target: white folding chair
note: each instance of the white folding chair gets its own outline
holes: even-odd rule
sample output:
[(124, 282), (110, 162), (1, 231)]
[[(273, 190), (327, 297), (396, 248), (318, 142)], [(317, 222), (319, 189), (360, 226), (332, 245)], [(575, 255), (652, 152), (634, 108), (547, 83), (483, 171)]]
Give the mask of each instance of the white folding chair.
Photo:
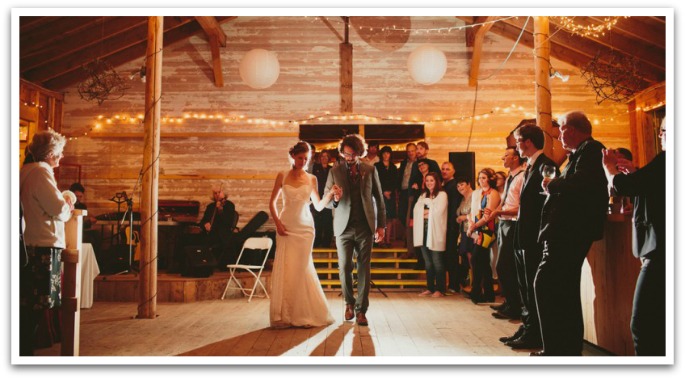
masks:
[[(264, 285), (261, 281), (261, 275), (269, 255), (273, 242), (271, 238), (267, 237), (253, 237), (247, 239), (243, 245), (236, 263), (227, 265), (230, 275), (225, 289), (221, 299), (224, 299), (229, 289), (240, 289), (245, 296), (249, 295), (248, 302), (250, 302), (255, 293), (258, 285), (263, 289), (266, 298), (270, 298)], [(245, 288), (235, 276), (237, 270), (244, 270), (250, 273), (255, 278), (255, 283), (251, 289)], [(246, 250), (250, 250), (252, 254), (257, 254), (261, 251), (265, 252), (261, 265), (249, 264), (240, 263), (246, 259), (243, 257)]]

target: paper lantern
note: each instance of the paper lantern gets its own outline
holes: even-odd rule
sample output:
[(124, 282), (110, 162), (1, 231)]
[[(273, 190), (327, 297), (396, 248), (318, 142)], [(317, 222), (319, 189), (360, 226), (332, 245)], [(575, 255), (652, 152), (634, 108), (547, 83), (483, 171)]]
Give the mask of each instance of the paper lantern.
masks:
[(430, 45), (422, 45), (412, 52), (409, 57), (407, 63), (408, 69), (411, 76), (415, 81), (421, 84), (428, 85), (433, 84), (441, 80), (446, 72), (447, 64), (447, 60), (445, 54), (440, 50), (434, 46)]
[(278, 78), (280, 71), (280, 65), (275, 53), (262, 49), (253, 49), (246, 54), (240, 62), (239, 71), (241, 79), (249, 86), (256, 89), (262, 89), (267, 88), (274, 84)]

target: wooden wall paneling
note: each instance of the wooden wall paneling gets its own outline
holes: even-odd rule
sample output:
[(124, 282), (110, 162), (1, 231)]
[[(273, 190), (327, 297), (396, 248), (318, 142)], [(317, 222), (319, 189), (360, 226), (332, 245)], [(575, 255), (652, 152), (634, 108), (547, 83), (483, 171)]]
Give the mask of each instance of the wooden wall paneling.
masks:
[[(318, 18), (288, 17), (239, 17), (222, 27), (230, 42), (222, 53), (225, 87), (214, 87), (210, 68), (211, 52), (205, 38), (195, 37), (165, 47), (162, 115), (182, 116), (185, 112), (244, 116), (243, 120), (226, 123), (204, 120), (186, 120), (179, 125), (163, 124), (161, 136), (160, 197), (201, 201), (201, 212), (209, 201), (209, 187), (222, 179), (240, 215), (239, 227), (258, 211), (266, 209), (276, 172), (288, 169), (287, 150), (297, 139), (297, 127), (287, 121), (307, 118), (311, 115), (340, 114), (340, 38)], [(514, 46), (514, 42), (491, 32), (484, 36), (480, 72), (481, 79), (474, 111), (475, 88), (468, 87), (469, 56), (465, 44), (465, 32), (437, 33), (407, 32), (404, 39), (376, 37), (370, 45), (363, 37), (365, 32), (356, 28), (352, 17), (349, 40), (353, 46), (354, 112), (377, 117), (400, 117), (404, 120), (425, 122), (426, 139), (431, 147), (429, 156), (439, 162), (448, 161), (448, 152), (470, 150), (476, 153), (476, 170), (486, 167), (502, 169), (501, 156), (505, 146), (505, 137), (523, 118), (534, 118), (535, 106), (534, 67), (531, 47), (519, 44), (505, 65), (501, 64)], [(83, 162), (83, 179), (92, 212), (96, 215), (117, 208), (108, 199), (117, 191), (133, 189), (141, 165), (142, 137), (115, 138), (116, 133), (142, 133), (141, 125), (104, 125), (90, 135), (67, 143), (67, 158)], [(626, 105), (607, 102), (596, 106), (593, 92), (588, 89), (577, 68), (552, 58), (554, 68), (572, 77), (568, 82), (551, 81), (553, 115), (580, 108), (600, 122), (594, 125), (597, 140), (628, 146), (631, 139)], [(70, 89), (65, 107), (65, 131), (79, 135), (92, 126), (98, 114), (142, 113), (143, 84), (134, 79), (126, 96), (114, 102), (105, 102), (99, 107), (81, 100)], [(237, 69), (242, 56), (252, 48), (264, 48), (277, 54), (281, 67), (279, 79), (272, 87), (257, 91), (242, 83)], [(448, 61), (447, 72), (440, 82), (427, 86), (413, 82), (406, 68), (407, 58), (414, 49), (425, 43), (433, 43), (446, 53)], [(450, 17), (411, 17), (411, 28), (449, 27), (462, 22)], [(123, 72), (139, 69), (141, 62), (132, 62), (116, 69)], [(331, 16), (328, 21), (334, 29), (343, 30), (343, 20)], [(282, 121), (276, 124), (247, 123), (248, 118)], [(462, 118), (456, 123), (431, 122), (434, 118)], [(237, 138), (238, 133), (250, 133), (244, 138)], [(472, 139), (468, 140), (474, 115)]]

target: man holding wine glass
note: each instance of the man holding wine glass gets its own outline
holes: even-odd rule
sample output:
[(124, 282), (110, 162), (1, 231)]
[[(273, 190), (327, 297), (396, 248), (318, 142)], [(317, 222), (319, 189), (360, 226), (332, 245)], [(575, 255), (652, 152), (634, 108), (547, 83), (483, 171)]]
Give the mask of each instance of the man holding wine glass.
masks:
[(500, 338), (500, 341), (515, 349), (537, 349), (542, 347), (541, 333), (534, 290), (534, 280), (542, 257), (543, 245), (538, 241), (541, 211), (547, 194), (540, 191), (543, 178), (541, 167), (546, 166), (555, 167), (555, 175), (558, 170), (553, 160), (546, 156), (543, 151), (545, 140), (543, 131), (539, 126), (532, 124), (525, 124), (515, 129), (516, 148), (520, 155), (527, 160), (527, 166), (524, 174), (524, 179), (520, 194), (517, 220), (514, 233), (514, 254), (515, 264), (518, 281), (518, 290), (521, 296), (521, 319), (522, 323), (517, 332), (510, 336)]
[(538, 268), (534, 284), (544, 349), (531, 355), (581, 355), (583, 343), (583, 321), (580, 294), (581, 269), (592, 242), (602, 238), (608, 201), (607, 182), (602, 163), (602, 150), (605, 146), (592, 138), (592, 124), (582, 111), (572, 111), (560, 118), (559, 138), (564, 149), (571, 152), (568, 162), (560, 176), (553, 179), (543, 177), (542, 186), (549, 194), (542, 209), (539, 240), (544, 244), (542, 260)]

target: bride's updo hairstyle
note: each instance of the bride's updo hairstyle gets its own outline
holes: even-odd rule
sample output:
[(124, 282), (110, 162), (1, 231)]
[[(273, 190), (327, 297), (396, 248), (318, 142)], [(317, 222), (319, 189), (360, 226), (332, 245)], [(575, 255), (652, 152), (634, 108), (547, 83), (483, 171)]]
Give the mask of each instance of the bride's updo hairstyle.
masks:
[(310, 144), (304, 141), (300, 141), (289, 149), (289, 159), (291, 166), (294, 166), (294, 156), (303, 153), (307, 153), (307, 162), (304, 167), (305, 172), (311, 159), (312, 151)]

